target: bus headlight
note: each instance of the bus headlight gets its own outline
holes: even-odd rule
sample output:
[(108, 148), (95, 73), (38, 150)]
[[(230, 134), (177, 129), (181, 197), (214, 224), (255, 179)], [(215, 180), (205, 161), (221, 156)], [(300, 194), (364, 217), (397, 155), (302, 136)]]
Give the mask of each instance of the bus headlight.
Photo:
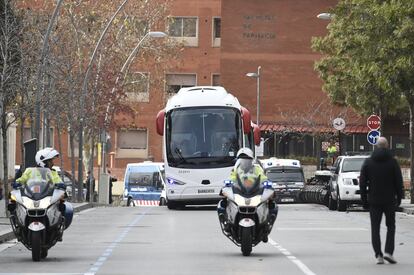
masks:
[(171, 185), (184, 185), (185, 183), (181, 181), (171, 178), (167, 177), (167, 183)]

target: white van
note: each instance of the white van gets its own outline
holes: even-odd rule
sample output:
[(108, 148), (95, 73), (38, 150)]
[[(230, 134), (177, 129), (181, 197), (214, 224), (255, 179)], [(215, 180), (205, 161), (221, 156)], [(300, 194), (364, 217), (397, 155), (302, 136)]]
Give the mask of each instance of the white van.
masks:
[(122, 205), (131, 206), (141, 205), (142, 206), (155, 206), (160, 204), (160, 198), (165, 186), (165, 182), (164, 163), (158, 162), (145, 161), (140, 163), (133, 163), (127, 164), (124, 179), (124, 190), (122, 202)]

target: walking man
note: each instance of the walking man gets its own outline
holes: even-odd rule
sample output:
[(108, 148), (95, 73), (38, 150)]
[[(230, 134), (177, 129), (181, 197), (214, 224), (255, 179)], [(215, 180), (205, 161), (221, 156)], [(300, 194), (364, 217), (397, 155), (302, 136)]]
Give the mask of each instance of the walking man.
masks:
[[(361, 169), (360, 178), (360, 184), (361, 198), (365, 208), (369, 208), (371, 224), (371, 240), (377, 262), (377, 264), (383, 264), (385, 260), (393, 264), (398, 263), (393, 256), (395, 236), (395, 213), (396, 207), (400, 205), (403, 194), (403, 186), (401, 170), (398, 163), (388, 148), (388, 140), (384, 137), (380, 137), (373, 152), (370, 157), (366, 159)], [(382, 216), (384, 213), (387, 229), (385, 248), (385, 253), (383, 254), (381, 249), (380, 228)]]

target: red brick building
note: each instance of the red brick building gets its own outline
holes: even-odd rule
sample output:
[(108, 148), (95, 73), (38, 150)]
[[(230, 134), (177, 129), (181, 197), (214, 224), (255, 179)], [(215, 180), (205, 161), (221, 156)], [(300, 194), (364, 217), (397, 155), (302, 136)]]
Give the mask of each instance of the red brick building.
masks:
[[(322, 90), (322, 83), (314, 69), (314, 63), (321, 55), (311, 51), (311, 37), (325, 35), (328, 22), (317, 19), (316, 15), (327, 10), (336, 4), (337, 0), (230, 0), (172, 0), (171, 20), (166, 20), (166, 31), (172, 37), (184, 43), (185, 47), (181, 61), (177, 62), (165, 75), (165, 87), (149, 86), (148, 91), (137, 99), (138, 112), (135, 117), (127, 117), (127, 126), (119, 124), (121, 129), (110, 132), (111, 142), (109, 166), (122, 170), (128, 162), (137, 162), (147, 159), (162, 160), (162, 142), (155, 129), (155, 118), (158, 111), (162, 109), (167, 99), (181, 87), (200, 85), (220, 85), (239, 98), (239, 101), (251, 111), (253, 121), (257, 120), (256, 79), (246, 76), (247, 73), (256, 72), (260, 65), (260, 95), (259, 122), (265, 142), (264, 155), (315, 155), (315, 149), (318, 145), (310, 135), (300, 139), (289, 139), (296, 132), (309, 132), (309, 126), (302, 124), (312, 111), (313, 126), (323, 131), (334, 131), (331, 125), (331, 119), (340, 114), (341, 110), (329, 104), (326, 95)], [(365, 151), (371, 149), (366, 141), (365, 119), (348, 110), (345, 118), (347, 123), (342, 140), (344, 151)], [(314, 109), (322, 102), (327, 102), (319, 111)], [(63, 148), (67, 148), (66, 141)]]

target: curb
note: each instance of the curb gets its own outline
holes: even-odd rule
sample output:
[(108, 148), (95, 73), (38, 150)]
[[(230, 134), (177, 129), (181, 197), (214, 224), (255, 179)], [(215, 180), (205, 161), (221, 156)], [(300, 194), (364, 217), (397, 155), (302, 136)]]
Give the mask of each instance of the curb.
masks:
[[(10, 226), (10, 230), (8, 233), (6, 230), (2, 232), (0, 232), (0, 244), (6, 242), (7, 242), (16, 238), (13, 231), (12, 230)], [(74, 207), (74, 213), (77, 213), (90, 208), (92, 208), (98, 206), (92, 203), (85, 203)]]
[(403, 208), (402, 207), (401, 212), (411, 215), (414, 215), (414, 209), (412, 208)]

